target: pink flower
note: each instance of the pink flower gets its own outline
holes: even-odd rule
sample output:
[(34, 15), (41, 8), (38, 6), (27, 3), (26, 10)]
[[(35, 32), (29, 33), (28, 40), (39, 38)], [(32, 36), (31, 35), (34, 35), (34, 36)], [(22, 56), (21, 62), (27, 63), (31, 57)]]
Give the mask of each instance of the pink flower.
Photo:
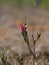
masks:
[(23, 31), (24, 29), (24, 25), (20, 24), (20, 30)]
[(27, 28), (27, 25), (24, 25), (24, 30), (28, 29)]
[(27, 27), (27, 25), (24, 25), (20, 24), (20, 30), (22, 31), (26, 31)]

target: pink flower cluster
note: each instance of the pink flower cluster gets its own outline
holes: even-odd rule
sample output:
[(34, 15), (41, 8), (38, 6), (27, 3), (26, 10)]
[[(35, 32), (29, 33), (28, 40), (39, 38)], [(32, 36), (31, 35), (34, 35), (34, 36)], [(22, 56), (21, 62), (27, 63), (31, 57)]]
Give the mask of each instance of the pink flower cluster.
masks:
[(20, 24), (20, 30), (22, 31), (26, 31), (27, 27), (27, 25)]

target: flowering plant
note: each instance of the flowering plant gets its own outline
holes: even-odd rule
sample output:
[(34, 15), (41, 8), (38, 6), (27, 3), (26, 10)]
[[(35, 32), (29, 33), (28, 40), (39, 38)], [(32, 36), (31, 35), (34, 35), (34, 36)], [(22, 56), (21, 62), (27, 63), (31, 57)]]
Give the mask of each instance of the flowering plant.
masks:
[(28, 40), (27, 29), (27, 25), (25, 24), (21, 24), (20, 27), (20, 29), (25, 41), (26, 42), (28, 43), (27, 40), (30, 41)]
[(34, 52), (32, 51), (29, 44), (29, 40), (27, 32), (27, 24), (25, 23), (26, 24), (21, 24), (20, 27), (21, 32), (25, 41), (27, 44), (29, 50), (32, 55), (33, 53), (34, 58), (35, 56), (35, 45), (39, 38), (40, 38), (41, 35), (42, 34), (37, 32), (37, 37), (38, 38), (34, 39), (34, 35), (32, 33), (32, 38), (34, 45)]
[(27, 25), (26, 24), (24, 25), (20, 25), (20, 28), (24, 39), (26, 43), (31, 54), (33, 55), (34, 59), (34, 65), (35, 65), (35, 60), (36, 56), (35, 51), (35, 45), (39, 38), (40, 38), (41, 35), (42, 34), (37, 32), (37, 37), (38, 38), (34, 39), (34, 35), (32, 33), (32, 38), (34, 46), (34, 48), (33, 46), (34, 52), (32, 51), (29, 44), (30, 44), (29, 41), (28, 35), (27, 32)]

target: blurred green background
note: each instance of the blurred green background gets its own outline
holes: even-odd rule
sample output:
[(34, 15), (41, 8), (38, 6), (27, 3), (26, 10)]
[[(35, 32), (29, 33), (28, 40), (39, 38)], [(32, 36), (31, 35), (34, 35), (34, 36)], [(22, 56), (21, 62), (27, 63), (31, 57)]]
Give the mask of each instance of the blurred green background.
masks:
[(0, 0), (0, 5), (15, 5), (20, 7), (21, 5), (21, 7), (28, 6), (34, 6), (32, 7), (36, 6), (37, 7), (38, 6), (44, 8), (49, 8), (49, 0)]

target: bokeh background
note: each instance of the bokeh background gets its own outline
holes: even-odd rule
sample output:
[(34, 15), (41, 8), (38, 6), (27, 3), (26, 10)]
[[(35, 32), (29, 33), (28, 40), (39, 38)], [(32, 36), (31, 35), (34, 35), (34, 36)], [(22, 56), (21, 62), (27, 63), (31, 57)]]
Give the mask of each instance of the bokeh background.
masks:
[(0, 0), (0, 48), (2, 48), (5, 54), (6, 53), (8, 55), (12, 55), (14, 51), (14, 53), (19, 53), (20, 57), (22, 54), (23, 53), (27, 54), (28, 53), (29, 55), (29, 51), (27, 45), (26, 45), (20, 30), (19, 28), (20, 24), (21, 23), (23, 22), (24, 24), (25, 20), (28, 26), (28, 29), (27, 30), (30, 42), (30, 46), (32, 49), (33, 51), (33, 46), (32, 35), (31, 37), (32, 33), (35, 35), (36, 38), (36, 33), (39, 32), (41, 32), (41, 36), (39, 40), (36, 45), (36, 52), (40, 52), (47, 51), (49, 52), (49, 0)]

